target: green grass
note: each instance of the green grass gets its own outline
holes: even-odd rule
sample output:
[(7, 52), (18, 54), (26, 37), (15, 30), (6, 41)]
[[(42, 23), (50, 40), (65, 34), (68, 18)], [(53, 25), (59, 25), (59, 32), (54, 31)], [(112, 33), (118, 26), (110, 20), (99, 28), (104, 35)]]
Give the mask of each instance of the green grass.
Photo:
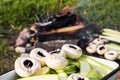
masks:
[(17, 57), (21, 55), (15, 53), (13, 48), (8, 45), (8, 41), (4, 39), (3, 42), (1, 39), (2, 42), (0, 46), (0, 74), (2, 74), (13, 69), (14, 69), (14, 62)]
[(109, 28), (120, 30), (120, 22), (119, 24), (120, 18), (120, 9), (119, 4), (120, 6), (120, 0), (89, 0), (83, 1), (85, 0), (79, 0), (79, 4), (80, 6), (76, 9), (78, 9), (78, 13), (83, 17), (90, 23), (90, 22), (94, 22), (103, 27), (106, 28), (106, 27)]
[(10, 27), (8, 28), (19, 29), (20, 29), (24, 27), (24, 25), (34, 23), (36, 20), (34, 15), (37, 13), (40, 13), (41, 16), (45, 18), (47, 17), (46, 14), (49, 13), (51, 15), (53, 15), (53, 13), (57, 12), (63, 7), (67, 5), (75, 5), (76, 3), (76, 1), (74, 0), (63, 0), (63, 4), (61, 5), (60, 6), (60, 1), (58, 0), (1, 0), (0, 7), (0, 15), (2, 15), (0, 19), (0, 24), (1, 24), (0, 26), (6, 26), (6, 25)]

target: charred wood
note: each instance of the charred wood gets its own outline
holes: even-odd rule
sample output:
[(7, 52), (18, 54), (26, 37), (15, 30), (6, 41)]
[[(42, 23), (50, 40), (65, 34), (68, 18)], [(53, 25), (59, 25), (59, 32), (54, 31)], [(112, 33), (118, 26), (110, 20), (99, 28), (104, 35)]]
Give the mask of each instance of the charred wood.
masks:
[(36, 15), (35, 13), (36, 20), (39, 22), (43, 22), (43, 18), (41, 17), (39, 13), (37, 13)]
[[(36, 23), (34, 24), (40, 29), (38, 30), (39, 32), (44, 31), (51, 31), (52, 30), (61, 28), (66, 27), (77, 25), (76, 23), (80, 23), (76, 21), (80, 21), (81, 22), (83, 21), (82, 18), (78, 17), (76, 14), (72, 13), (69, 13), (65, 15), (61, 15), (57, 14), (47, 20), (47, 22), (41, 23), (42, 22)], [(82, 20), (80, 20), (80, 19), (81, 19)], [(78, 20), (78, 19), (79, 19), (79, 20)]]
[(96, 38), (100, 37), (99, 36), (102, 32), (102, 27), (101, 27), (96, 24), (92, 23), (87, 25), (83, 28), (78, 30), (80, 31), (77, 31), (80, 33), (77, 35), (79, 38), (79, 40), (77, 44), (79, 46), (84, 50), (86, 47), (86, 45), (87, 47), (89, 43)]

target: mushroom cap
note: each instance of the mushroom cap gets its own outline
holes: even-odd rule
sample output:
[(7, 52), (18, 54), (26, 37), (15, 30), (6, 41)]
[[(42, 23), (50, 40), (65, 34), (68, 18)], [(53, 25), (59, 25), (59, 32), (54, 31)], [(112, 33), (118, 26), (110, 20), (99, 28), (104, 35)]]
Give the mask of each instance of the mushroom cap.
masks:
[(34, 58), (28, 57), (20, 57), (18, 58), (17, 58), (14, 65), (16, 73), (20, 76), (23, 77), (27, 77), (35, 74), (40, 70), (41, 66), (38, 61)]
[(66, 53), (67, 57), (74, 59), (75, 59), (79, 58), (82, 54), (82, 50), (79, 46), (71, 44), (64, 44), (62, 47), (62, 51), (63, 49)]
[(68, 62), (67, 63), (67, 59), (64, 58), (64, 57), (56, 55), (47, 55), (45, 61), (46, 61), (46, 65), (51, 68), (55, 70), (61, 70), (65, 68)]
[(45, 65), (45, 58), (47, 54), (48, 56), (48, 52), (45, 50), (41, 48), (34, 48), (34, 49), (30, 51), (30, 57), (36, 58), (40, 63), (42, 67), (43, 66)]

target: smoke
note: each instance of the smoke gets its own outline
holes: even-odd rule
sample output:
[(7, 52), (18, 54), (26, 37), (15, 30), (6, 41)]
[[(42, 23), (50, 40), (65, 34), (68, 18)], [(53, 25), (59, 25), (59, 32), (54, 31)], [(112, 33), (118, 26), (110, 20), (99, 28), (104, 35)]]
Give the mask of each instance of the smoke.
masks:
[(78, 4), (77, 5), (72, 8), (74, 9), (78, 9), (76, 8), (83, 7), (85, 5), (89, 4), (93, 1), (89, 0), (78, 0)]

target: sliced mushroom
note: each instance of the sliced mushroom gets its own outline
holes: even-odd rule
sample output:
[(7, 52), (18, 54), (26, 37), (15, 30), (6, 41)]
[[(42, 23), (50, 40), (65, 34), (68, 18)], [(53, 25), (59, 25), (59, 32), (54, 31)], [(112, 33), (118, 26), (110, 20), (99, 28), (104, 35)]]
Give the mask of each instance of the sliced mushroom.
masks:
[(92, 43), (87, 47), (86, 46), (86, 51), (91, 54), (95, 53), (97, 48), (97, 45)]
[(97, 38), (93, 40), (92, 43), (97, 44), (95, 45), (100, 45), (104, 44), (104, 42), (101, 38)]
[(106, 59), (111, 60), (116, 60), (118, 56), (118, 52), (116, 51), (109, 51), (105, 53), (104, 56)]
[(33, 48), (35, 49), (31, 50), (30, 55), (30, 57), (36, 58), (40, 63), (42, 67), (43, 66), (45, 65), (45, 58), (47, 54), (48, 56), (48, 52), (45, 50), (41, 48)]
[(107, 46), (103, 45), (99, 45), (97, 48), (97, 53), (100, 55), (102, 55), (106, 53), (108, 49)]
[(63, 49), (66, 53), (67, 57), (74, 59), (75, 59), (79, 58), (82, 54), (82, 49), (78, 46), (71, 44), (64, 44), (62, 47), (62, 51)]
[(101, 38), (101, 40), (105, 43), (106, 43), (110, 40), (104, 39), (106, 38)]
[(27, 77), (35, 74), (41, 69), (41, 65), (39, 63), (35, 58), (27, 57), (20, 57), (18, 58), (17, 58), (14, 65), (16, 73), (20, 76), (23, 77)]

